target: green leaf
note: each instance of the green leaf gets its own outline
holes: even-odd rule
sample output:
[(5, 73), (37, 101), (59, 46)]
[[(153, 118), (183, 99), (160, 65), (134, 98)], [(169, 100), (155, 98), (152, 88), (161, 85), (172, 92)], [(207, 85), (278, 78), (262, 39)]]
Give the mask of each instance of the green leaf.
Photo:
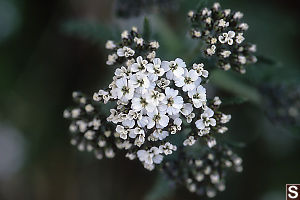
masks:
[(147, 200), (160, 200), (169, 196), (172, 194), (175, 187), (171, 187), (169, 182), (166, 178), (166, 177), (161, 174), (158, 174), (157, 178), (153, 186), (149, 192), (145, 197), (144, 199)]
[(149, 19), (146, 17), (144, 18), (143, 31), (143, 35), (144, 39), (149, 41), (149, 40), (151, 37), (151, 31)]
[(271, 58), (260, 55), (258, 55), (257, 58), (258, 59), (257, 64), (261, 64), (272, 65), (279, 66), (280, 64), (280, 63), (276, 61)]
[(229, 146), (239, 148), (244, 148), (248, 145), (244, 142), (240, 142), (228, 139), (226, 139), (223, 141), (229, 145)]
[(261, 96), (259, 92), (253, 87), (249, 85), (248, 85), (239, 78), (234, 75), (233, 72), (231, 73), (228, 71), (215, 70), (211, 72), (210, 77), (210, 82), (216, 86), (234, 94), (240, 97), (248, 100), (253, 103), (260, 105), (261, 101)]
[(164, 18), (159, 15), (152, 17), (153, 22), (152, 25), (153, 25), (153, 29), (158, 30), (160, 30), (155, 32), (159, 40), (160, 46), (160, 52), (164, 52), (165, 56), (165, 59), (173, 59), (175, 55), (182, 54), (183, 50), (184, 52), (182, 40), (178, 33), (174, 31), (166, 21)]
[(239, 105), (247, 102), (248, 100), (247, 98), (243, 97), (235, 97), (231, 98), (221, 99), (222, 101), (222, 106), (235, 105)]

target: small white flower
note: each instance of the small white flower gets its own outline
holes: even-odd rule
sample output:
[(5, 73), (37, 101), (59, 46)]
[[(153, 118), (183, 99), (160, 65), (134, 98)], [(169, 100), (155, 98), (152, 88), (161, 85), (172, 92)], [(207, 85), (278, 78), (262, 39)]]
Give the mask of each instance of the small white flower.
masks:
[(150, 45), (150, 47), (154, 49), (158, 49), (160, 45), (159, 44), (157, 41), (151, 41), (149, 45)]
[(196, 140), (195, 141), (194, 136), (189, 136), (189, 139), (188, 137), (185, 141), (184, 139), (183, 145), (186, 146), (191, 146), (195, 144)]
[(238, 35), (236, 37), (236, 41), (239, 45), (241, 43), (246, 39), (243, 37), (243, 33), (238, 33)]
[(148, 115), (148, 121), (147, 128), (150, 129), (154, 127), (156, 124), (156, 128), (162, 128), (167, 127), (167, 126), (169, 122), (169, 117), (165, 114), (162, 112), (158, 112), (156, 109), (156, 111), (151, 113), (147, 113)]
[(129, 67), (133, 64), (135, 63), (135, 59), (133, 57), (132, 59), (128, 59), (126, 62), (126, 66)]
[(202, 63), (198, 64), (194, 63), (193, 66), (193, 68), (197, 73), (199, 77), (202, 76), (205, 78), (207, 78), (209, 73), (208, 71), (204, 69), (204, 64)]
[(90, 127), (93, 127), (94, 130), (98, 130), (101, 125), (101, 120), (100, 120), (96, 118), (93, 119), (93, 120), (88, 123), (89, 128)]
[(156, 52), (154, 51), (150, 52), (147, 56), (147, 59), (150, 59), (148, 60), (153, 61), (156, 56)]
[(194, 108), (199, 108), (204, 105), (205, 105), (206, 101), (206, 89), (204, 87), (200, 85), (201, 86), (199, 86), (193, 90), (188, 92), (188, 96), (192, 99), (193, 103), (193, 105), (196, 107)]
[(185, 116), (186, 116), (192, 113), (193, 109), (193, 105), (190, 103), (185, 103), (183, 106), (182, 110), (181, 108), (181, 113)]
[(235, 32), (233, 31), (228, 31), (228, 33), (224, 33), (218, 37), (219, 41), (224, 44), (224, 43), (228, 43), (230, 45), (234, 44), (233, 43), (233, 39), (235, 36)]
[(131, 30), (136, 33), (138, 32), (138, 28), (136, 26), (132, 26)]
[(140, 71), (141, 72), (145, 72), (146, 70), (146, 66), (148, 63), (148, 61), (143, 59), (141, 56), (138, 56), (136, 60), (137, 62), (131, 65), (130, 67), (132, 71), (132, 72), (136, 72)]
[(153, 132), (153, 136), (158, 139), (161, 140), (165, 139), (168, 135), (169, 137), (169, 135), (168, 131), (164, 131), (161, 129), (157, 129)]
[(203, 129), (199, 130), (198, 135), (201, 137), (210, 133), (210, 127), (206, 127)]
[(231, 11), (231, 9), (225, 9), (224, 12), (225, 16), (226, 16), (230, 15)]
[(247, 49), (251, 52), (256, 52), (257, 50), (257, 49), (256, 45), (252, 44), (254, 45), (252, 45)]
[(169, 87), (168, 86), (165, 90), (165, 93), (166, 95), (164, 99), (160, 105), (160, 107), (159, 105), (160, 110), (166, 111), (169, 115), (174, 115), (179, 113), (181, 108), (183, 107), (183, 98), (180, 96), (178, 96), (178, 90), (175, 90)]
[(186, 116), (187, 122), (187, 123), (191, 123), (193, 119), (194, 117), (195, 119), (195, 113), (192, 113)]
[(203, 175), (205, 174), (203, 174), (199, 172), (199, 173), (196, 174), (195, 179), (199, 182), (203, 181), (205, 176)]
[(133, 98), (131, 108), (135, 111), (142, 111), (140, 110), (144, 109), (148, 112), (154, 112), (154, 111), (156, 108), (156, 106), (150, 102), (145, 98), (141, 96), (142, 97), (139, 97)]
[(155, 106), (158, 106), (160, 103), (165, 97), (165, 95), (164, 94), (159, 92), (160, 91), (152, 90), (150, 91), (146, 94), (146, 98), (147, 102), (151, 103)]
[(128, 153), (124, 156), (126, 157), (130, 160), (134, 160), (136, 157), (136, 155), (132, 153)]
[(223, 114), (222, 113), (221, 120), (220, 122), (224, 124), (229, 122), (231, 119), (231, 115), (227, 115)]
[(197, 120), (195, 123), (196, 127), (201, 130), (205, 129), (205, 127), (212, 126), (216, 126), (216, 120), (213, 118), (212, 118), (214, 114), (213, 110), (207, 107), (206, 107), (204, 111), (201, 115), (201, 119)]
[(170, 142), (167, 142), (163, 145), (162, 145), (159, 147), (161, 150), (165, 155), (169, 155), (173, 153), (173, 151), (176, 151), (177, 149), (177, 147), (176, 146), (171, 144)]
[(205, 16), (205, 15), (210, 16), (211, 14), (211, 10), (207, 9), (209, 8), (204, 8), (202, 11), (202, 15)]
[(194, 16), (194, 12), (193, 11), (189, 11), (188, 13), (188, 17), (191, 18)]
[(130, 79), (131, 82), (133, 87), (136, 88), (140, 88), (143, 94), (146, 90), (146, 89), (150, 87), (150, 82), (147, 76), (143, 73), (137, 73), (133, 75), (132, 75)]
[(206, 49), (206, 53), (210, 56), (213, 56), (211, 55), (215, 54), (216, 47), (217, 46), (213, 45), (212, 46)]
[(222, 66), (222, 68), (226, 71), (228, 71), (231, 67), (232, 66), (228, 63)]
[(125, 140), (127, 139), (128, 131), (129, 130), (126, 130), (123, 126), (119, 125), (117, 125), (116, 130), (117, 133), (119, 133), (119, 137)]
[(214, 111), (208, 107), (207, 106), (204, 110), (204, 111), (201, 115), (201, 119), (203, 119), (205, 126), (214, 126), (216, 125), (216, 121), (213, 117), (214, 115)]
[(182, 90), (185, 91), (189, 91), (193, 90), (196, 86), (196, 84), (195, 82), (199, 79), (201, 82), (201, 78), (199, 78), (198, 73), (194, 70), (193, 69), (189, 71), (188, 71), (185, 67), (183, 76), (179, 77), (176, 77), (175, 81), (175, 85), (178, 87), (182, 87)]
[(220, 9), (220, 4), (217, 2), (213, 4), (213, 9), (218, 10)]
[(134, 40), (135, 43), (140, 46), (143, 46), (144, 42), (143, 38), (141, 38), (135, 37)]
[(221, 104), (222, 102), (218, 96), (215, 96), (213, 100), (213, 104), (216, 106), (222, 105)]
[(211, 148), (215, 146), (216, 144), (216, 140), (214, 138), (210, 138), (207, 142), (208, 147)]
[(200, 38), (201, 36), (201, 32), (196, 30), (193, 30), (192, 32), (192, 36), (197, 37), (195, 38)]
[(107, 65), (113, 65), (116, 61), (118, 57), (117, 54), (110, 54), (112, 55), (108, 55), (108, 60), (106, 62)]
[(85, 106), (85, 109), (87, 113), (94, 111), (94, 107), (90, 104), (89, 104)]
[(71, 116), (71, 114), (69, 110), (64, 110), (63, 115), (64, 118), (70, 118)]
[(166, 76), (168, 80), (173, 80), (177, 77), (179, 77), (183, 75), (184, 73), (184, 69), (186, 68), (186, 64), (185, 63), (182, 59), (178, 58), (176, 58), (175, 61), (169, 61), (171, 62), (165, 61), (163, 61), (162, 64), (162, 68), (164, 68), (165, 72), (167, 72)]
[(235, 19), (241, 19), (243, 17), (243, 13), (242, 13), (238, 11), (238, 12), (235, 13), (233, 17)]
[(126, 78), (121, 78), (116, 81), (116, 84), (117, 88), (113, 89), (117, 95), (118, 99), (120, 99), (124, 98), (124, 100), (128, 100), (133, 98), (134, 92), (134, 88), (132, 83), (131, 80), (127, 80)]
[(224, 126), (218, 129), (218, 133), (221, 133), (222, 134), (226, 132), (227, 130), (228, 132), (228, 128)]
[(153, 76), (153, 80), (155, 81), (159, 78), (158, 77), (162, 76), (165, 72), (165, 71), (161, 66), (161, 60), (159, 58), (155, 58), (153, 61), (153, 65), (152, 63), (150, 63), (146, 65), (147, 71), (155, 76), (154, 78)]
[(76, 109), (72, 109), (71, 112), (71, 117), (74, 118), (78, 118), (81, 113), (81, 110), (78, 108), (74, 108)]
[(231, 55), (231, 51), (225, 50), (221, 52), (221, 55), (225, 58), (229, 57)]
[(241, 23), (239, 26), (239, 28), (243, 30), (244, 31), (248, 30), (249, 26), (249, 25), (245, 23)]
[(239, 55), (238, 57), (238, 61), (242, 64), (246, 64), (247, 60), (245, 56)]
[(85, 122), (81, 120), (78, 120), (76, 123), (76, 124), (79, 128), (79, 130), (82, 134), (83, 133), (87, 130), (88, 124)]
[(159, 88), (164, 89), (168, 86), (169, 86), (170, 82), (170, 80), (163, 78), (159, 79), (156, 83), (156, 84)]
[(115, 157), (115, 153), (112, 148), (106, 148), (105, 151), (105, 155), (107, 158), (111, 158)]
[(211, 24), (212, 20), (212, 18), (211, 17), (207, 17), (205, 20), (205, 21), (209, 26)]
[(219, 26), (224, 28), (229, 26), (229, 22), (227, 22), (223, 19), (222, 19), (220, 20), (219, 21), (218, 27)]
[(132, 70), (123, 66), (120, 68), (116, 69), (114, 75), (115, 73), (116, 78), (121, 78), (125, 77), (128, 78), (132, 75), (131, 71)]
[(122, 47), (124, 48), (119, 48), (117, 51), (117, 55), (120, 57), (125, 57), (123, 56), (127, 57), (130, 57), (134, 55), (135, 53), (136, 52), (132, 49), (126, 46)]
[(216, 44), (218, 40), (215, 38), (211, 38), (210, 43), (211, 44)]
[(107, 48), (105, 49), (110, 49), (111, 50), (115, 48), (117, 46), (115, 44), (112, 40), (108, 40), (106, 43), (105, 47)]
[(87, 140), (91, 140), (94, 139), (96, 133), (94, 131), (90, 130), (88, 130), (84, 135), (84, 136)]
[(121, 33), (121, 38), (124, 39), (128, 39), (129, 35), (128, 31), (126, 30)]

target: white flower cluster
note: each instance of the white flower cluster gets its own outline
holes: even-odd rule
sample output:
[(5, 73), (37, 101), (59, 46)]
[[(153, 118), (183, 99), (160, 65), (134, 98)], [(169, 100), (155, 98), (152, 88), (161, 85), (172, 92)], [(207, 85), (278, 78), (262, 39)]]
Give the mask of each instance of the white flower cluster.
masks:
[[(112, 51), (112, 53), (108, 55), (108, 58), (106, 64), (109, 65), (116, 65), (116, 64), (128, 66), (132, 64), (138, 56), (142, 54), (145, 55), (148, 60), (152, 61), (156, 56), (156, 51), (159, 47), (159, 43), (157, 41), (153, 41), (147, 42), (149, 41), (144, 40), (138, 32), (138, 30), (136, 27), (132, 27), (132, 28), (131, 32), (126, 30), (121, 33), (121, 37), (122, 41), (120, 43), (116, 43), (112, 40), (108, 40), (105, 46), (108, 50)], [(135, 53), (139, 51), (139, 54)]]
[[(215, 97), (212, 101), (208, 101), (206, 105), (202, 107), (203, 112), (198, 114), (196, 117), (195, 125), (198, 130), (196, 133), (193, 131), (188, 138), (184, 141), (183, 145), (186, 146), (190, 146), (194, 145), (198, 138), (201, 137), (207, 140), (207, 144), (210, 148), (216, 145), (216, 141), (214, 137), (212, 136), (214, 132), (223, 134), (224, 133), (229, 129), (223, 125), (227, 123), (231, 120), (231, 115), (227, 115), (218, 111), (218, 109), (222, 102), (221, 101), (219, 97)], [(195, 116), (194, 114), (193, 119)]]
[[(106, 47), (114, 51), (118, 58), (124, 58), (117, 63), (121, 66), (115, 70), (113, 80), (106, 90), (100, 90), (94, 94), (93, 99), (104, 103), (111, 102), (117, 102), (116, 107), (110, 110), (111, 114), (106, 120), (116, 125), (116, 136), (124, 141), (116, 146), (123, 148), (128, 151), (126, 156), (130, 159), (138, 158), (143, 163), (146, 168), (150, 170), (154, 169), (154, 164), (160, 164), (163, 159), (163, 155), (167, 155), (176, 150), (176, 146), (169, 142), (168, 137), (175, 134), (182, 129), (183, 119), (196, 131), (187, 135), (183, 145), (194, 145), (198, 138), (203, 138), (207, 143), (209, 147), (213, 147), (217, 143), (212, 134), (215, 133), (224, 133), (228, 128), (219, 125), (225, 120), (221, 122), (220, 115), (214, 115), (221, 102), (218, 98), (217, 106), (207, 106), (206, 90), (201, 84), (203, 80), (208, 78), (208, 71), (204, 69), (204, 64), (194, 64), (189, 68), (182, 59), (178, 58), (172, 61), (163, 61), (159, 58), (155, 58), (155, 50), (159, 49), (159, 45), (157, 41), (148, 42), (139, 35), (136, 28), (133, 28), (131, 32), (125, 31), (121, 34), (122, 41), (119, 45), (111, 41), (107, 42)], [(150, 58), (148, 54), (149, 50), (153, 50), (154, 56)], [(147, 53), (139, 53), (144, 50)]]
[[(225, 190), (225, 179), (228, 171), (242, 172), (243, 169), (242, 164), (242, 159), (234, 153), (228, 148), (224, 146), (218, 146), (215, 148), (205, 152), (200, 158), (193, 158), (186, 155), (180, 159), (184, 159), (180, 166), (179, 162), (169, 161), (165, 163), (163, 168), (166, 175), (173, 180), (175, 179), (177, 183), (183, 185), (191, 192), (196, 193), (201, 196), (206, 196), (210, 198), (215, 197), (218, 191), (221, 192)], [(178, 169), (186, 169), (182, 171), (178, 171)]]
[(240, 21), (244, 15), (240, 12), (233, 12), (229, 9), (221, 10), (219, 3), (215, 3), (211, 9), (205, 8), (198, 12), (190, 11), (187, 16), (190, 18), (193, 25), (191, 32), (192, 38), (198, 38), (206, 42), (207, 45), (204, 52), (208, 56), (216, 56), (218, 66), (225, 70), (229, 70), (231, 68), (241, 73), (246, 73), (244, 65), (254, 63), (258, 60), (253, 54), (256, 50), (256, 46), (249, 43), (244, 43), (245, 38), (243, 33), (248, 30), (249, 26), (247, 24)]
[[(128, 141), (139, 148), (137, 155), (140, 161), (144, 163), (145, 167), (149, 169), (153, 168), (153, 163), (158, 164), (162, 161), (162, 154), (167, 155), (176, 150), (176, 147), (165, 140), (168, 136), (181, 130), (182, 119), (186, 119), (190, 124), (195, 116), (193, 112), (194, 108), (200, 109), (197, 112), (208, 109), (206, 105), (206, 90), (201, 84), (201, 80), (208, 77), (208, 72), (203, 68), (203, 64), (194, 64), (192, 69), (188, 69), (185, 63), (182, 59), (178, 58), (173, 61), (162, 61), (157, 57), (151, 62), (139, 56), (134, 63), (127, 67), (123, 67), (116, 69), (113, 81), (109, 86), (109, 90), (106, 91), (102, 90), (94, 94), (94, 100), (98, 101), (102, 100), (105, 103), (109, 101), (117, 101), (117, 107), (110, 110), (111, 114), (106, 120), (117, 125), (116, 131), (121, 139)], [(164, 143), (157, 147), (153, 145), (158, 141), (162, 141)]]
[(119, 139), (110, 139), (115, 137), (112, 134), (114, 131), (112, 127), (107, 125), (105, 117), (97, 114), (96, 108), (93, 101), (78, 92), (73, 92), (73, 99), (78, 105), (77, 107), (65, 110), (63, 114), (64, 118), (71, 120), (71, 124), (69, 126), (69, 130), (71, 133), (71, 144), (77, 147), (79, 151), (93, 151), (97, 159), (102, 159), (104, 156), (108, 158), (113, 158), (115, 155), (115, 151), (116, 149), (113, 143), (109, 141), (116, 141)]
[[(180, 57), (172, 61), (163, 61), (155, 56), (155, 51), (160, 47), (157, 41), (148, 42), (141, 37), (136, 28), (132, 28), (132, 32), (124, 31), (121, 35), (122, 41), (118, 44), (112, 41), (106, 42), (106, 48), (114, 51), (111, 57), (116, 57), (115, 61), (109, 59), (107, 64), (119, 64), (115, 71), (112, 81), (105, 90), (100, 90), (93, 95), (94, 103), (100, 102), (105, 104), (111, 101), (113, 106), (110, 110), (110, 114), (99, 121), (95, 117), (101, 115), (99, 110), (88, 101), (82, 102), (77, 94), (75, 100), (79, 101), (80, 107), (72, 110), (67, 113), (72, 116), (71, 132), (79, 132), (80, 138), (84, 138), (84, 143), (88, 143), (90, 150), (97, 149), (98, 158), (102, 158), (100, 150), (108, 157), (114, 157), (114, 150), (121, 149), (126, 150), (126, 157), (132, 160), (138, 158), (147, 170), (153, 170), (157, 164), (161, 164), (164, 157), (171, 154), (177, 150), (177, 146), (171, 143), (169, 137), (181, 131), (184, 123), (193, 129), (191, 133), (184, 133), (186, 138), (181, 145), (186, 146), (195, 144), (198, 139), (205, 141), (210, 148), (216, 145), (216, 141), (212, 134), (226, 132), (227, 128), (221, 124), (229, 122), (230, 118), (217, 110), (222, 101), (217, 97), (211, 102), (207, 100), (206, 91), (202, 84), (208, 77), (209, 73), (201, 62), (188, 67)], [(149, 50), (154, 52), (153, 56), (149, 58)], [(96, 130), (92, 128), (94, 124), (98, 126)], [(106, 123), (102, 127), (100, 123)]]

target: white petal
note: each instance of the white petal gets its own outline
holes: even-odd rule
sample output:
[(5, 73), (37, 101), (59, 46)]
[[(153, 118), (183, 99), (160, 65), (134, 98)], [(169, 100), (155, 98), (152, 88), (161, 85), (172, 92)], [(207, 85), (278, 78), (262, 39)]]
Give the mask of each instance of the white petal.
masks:
[(201, 130), (205, 128), (205, 126), (203, 122), (203, 120), (199, 119), (201, 120), (197, 120), (195, 123), (197, 128)]

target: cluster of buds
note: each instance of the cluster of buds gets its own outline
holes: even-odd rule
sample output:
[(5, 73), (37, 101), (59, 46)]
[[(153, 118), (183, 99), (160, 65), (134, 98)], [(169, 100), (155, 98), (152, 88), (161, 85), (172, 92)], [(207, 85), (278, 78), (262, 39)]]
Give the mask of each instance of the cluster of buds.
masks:
[(207, 102), (207, 106), (203, 107), (203, 112), (201, 113), (197, 112), (189, 114), (190, 118), (196, 118), (196, 120), (194, 124), (190, 124), (192, 130), (199, 130), (197, 131), (192, 131), (189, 133), (189, 137), (184, 141), (183, 145), (186, 146), (190, 146), (194, 145), (199, 138), (203, 138), (207, 143), (207, 144), (210, 148), (216, 145), (216, 140), (213, 136), (213, 135), (221, 133), (222, 134), (224, 133), (229, 129), (224, 125), (229, 122), (231, 118), (231, 115), (227, 115), (219, 111), (219, 108), (222, 102), (219, 97), (215, 96), (213, 100), (208, 100)]
[(274, 122), (297, 127), (300, 127), (300, 87), (296, 85), (289, 85), (291, 86), (279, 84), (274, 85), (265, 85), (261, 87), (261, 92), (269, 98), (264, 98), (264, 103), (266, 106), (266, 112), (269, 118)]
[(189, 191), (198, 195), (202, 196), (206, 196), (210, 198), (215, 197), (218, 191), (220, 192), (225, 190), (225, 180), (226, 176), (229, 171), (242, 172), (243, 169), (242, 164), (242, 160), (239, 156), (232, 152), (228, 147), (217, 145), (215, 148), (206, 150), (201, 157), (196, 157), (188, 155), (184, 152), (180, 153), (180, 158), (176, 160), (172, 160), (165, 162), (162, 168), (162, 172), (170, 179), (174, 181), (179, 185), (185, 186)]
[(159, 47), (159, 43), (156, 41), (147, 41), (142, 38), (141, 35), (136, 27), (132, 27), (131, 31), (126, 30), (122, 32), (121, 37), (121, 42), (117, 43), (111, 40), (107, 41), (106, 45), (106, 49), (110, 50), (111, 52), (106, 63), (108, 65), (114, 65), (114, 66), (118, 65), (122, 66), (123, 65), (128, 67), (134, 63), (136, 59), (139, 55), (143, 55), (148, 61), (153, 61), (153, 60), (156, 56), (156, 51)]
[(104, 156), (108, 158), (114, 158), (116, 149), (116, 143), (120, 142), (119, 139), (115, 138), (116, 134), (114, 134), (114, 127), (106, 121), (106, 117), (100, 114), (98, 105), (93, 101), (79, 92), (73, 92), (73, 99), (77, 106), (72, 108), (66, 109), (63, 114), (64, 118), (69, 119), (71, 122), (69, 126), (69, 130), (71, 134), (71, 144), (77, 147), (79, 151), (83, 151), (94, 152), (97, 159), (102, 159)]
[(241, 22), (243, 15), (241, 12), (234, 12), (229, 9), (222, 10), (219, 3), (214, 3), (213, 7), (209, 9), (205, 8), (199, 11), (200, 12), (191, 11), (187, 14), (190, 20), (192, 25), (191, 34), (192, 38), (199, 39), (204, 42), (205, 46), (204, 53), (207, 56), (213, 56), (216, 60), (219, 67), (225, 70), (233, 69), (241, 73), (246, 73), (245, 65), (254, 63), (258, 60), (253, 54), (256, 50), (256, 45), (244, 42), (245, 38), (244, 32), (249, 28), (248, 24)]

